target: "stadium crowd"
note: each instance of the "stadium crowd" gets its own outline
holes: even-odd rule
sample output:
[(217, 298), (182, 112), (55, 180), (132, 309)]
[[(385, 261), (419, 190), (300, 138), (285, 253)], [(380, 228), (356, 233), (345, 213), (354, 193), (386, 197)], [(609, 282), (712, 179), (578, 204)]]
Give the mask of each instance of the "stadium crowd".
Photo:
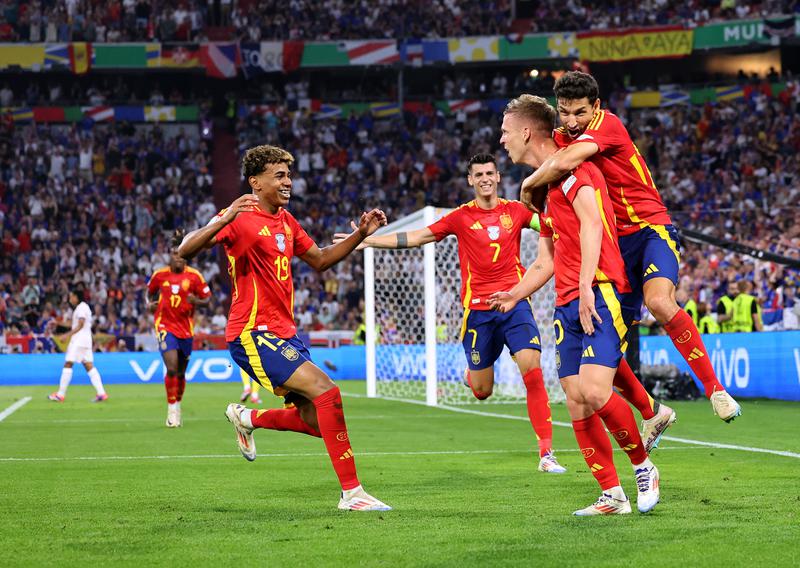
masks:
[[(179, 227), (204, 222), (216, 212), (211, 197), (210, 152), (194, 127), (134, 126), (125, 122), (95, 125), (90, 121), (71, 126), (9, 125), (0, 139), (1, 178), (0, 183), (0, 226), (2, 230), (0, 270), (0, 328), (11, 334), (39, 333), (49, 338), (62, 324), (68, 291), (77, 290), (93, 307), (97, 333), (118, 337), (152, 332), (152, 316), (145, 309), (145, 285), (153, 270), (168, 263), (170, 232)], [(228, 276), (219, 278), (219, 265), (209, 255), (199, 266), (215, 292), (216, 307), (224, 302)], [(211, 330), (211, 321), (200, 317), (199, 328)]]
[[(415, 0), (390, 0), (381, 2), (336, 0), (279, 2), (274, 0), (184, 0), (174, 3), (139, 0), (116, 0), (109, 2), (94, 0), (34, 0), (30, 2), (4, 2), (0, 22), (0, 41), (59, 42), (77, 41), (100, 42), (160, 41), (165, 42), (208, 41), (209, 26), (214, 28), (213, 39), (253, 41), (270, 40), (322, 40), (376, 38), (431, 38), (506, 34), (512, 30), (512, 0), (441, 0), (430, 2)], [(775, 0), (716, 0), (708, 3), (695, 0), (606, 0), (598, 1), (578, 0), (544, 0), (533, 6), (532, 13), (520, 14), (529, 25), (527, 32), (571, 31), (657, 25), (683, 25), (691, 27), (722, 19), (742, 19), (797, 12), (798, 3)]]
[[(165, 264), (170, 231), (179, 225), (190, 231), (213, 217), (209, 150), (194, 126), (138, 126), (84, 122), (73, 126), (5, 126), (1, 145), (0, 222), (3, 254), (0, 269), (0, 325), (5, 331), (51, 333), (63, 306), (64, 292), (78, 285), (95, 307), (99, 332), (115, 336), (151, 332), (151, 319), (144, 306), (144, 283), (154, 267)], [(487, 111), (446, 115), (440, 111), (405, 113), (391, 119), (376, 119), (368, 113), (319, 121), (309, 111), (289, 112), (285, 104), (240, 118), (236, 126), (240, 150), (263, 142), (283, 145), (296, 155), (292, 209), (320, 246), (329, 243), (333, 232), (349, 230), (349, 222), (363, 209), (379, 205), (393, 221), (428, 204), (449, 207), (472, 198), (463, 176), (466, 159), (477, 152), (495, 152), (503, 175), (501, 194), (515, 199), (524, 171), (510, 163), (498, 145), (499, 116)], [(612, 96), (608, 103), (623, 117), (654, 175), (676, 224), (796, 259), (800, 258), (800, 174), (797, 156), (800, 149), (799, 89), (793, 88), (774, 98), (757, 88), (745, 99), (701, 107), (677, 106), (646, 110), (626, 109), (624, 96)], [(713, 309), (731, 279), (752, 281), (768, 328), (797, 327), (799, 271), (718, 248), (684, 242), (681, 288), (692, 299)], [(299, 263), (295, 268), (297, 319), (302, 330), (357, 329), (363, 312), (362, 259), (357, 253), (321, 276)], [(224, 306), (230, 288), (220, 263), (209, 255), (198, 265), (213, 289), (214, 305), (198, 314), (198, 332), (218, 332), (225, 324)]]

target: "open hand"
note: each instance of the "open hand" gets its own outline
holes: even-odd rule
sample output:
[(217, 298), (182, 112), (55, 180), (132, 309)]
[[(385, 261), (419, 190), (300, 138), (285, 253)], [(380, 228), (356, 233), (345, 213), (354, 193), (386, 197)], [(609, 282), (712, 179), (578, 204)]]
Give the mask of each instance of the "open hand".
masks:
[(505, 291), (500, 291), (492, 294), (489, 298), (488, 303), (492, 310), (498, 311), (502, 313), (508, 312), (514, 308), (519, 301), (509, 292)]
[(371, 211), (362, 213), (358, 227), (358, 230), (362, 237), (365, 238), (371, 235), (381, 227), (386, 225), (387, 221), (385, 213), (379, 209), (372, 209)]
[(241, 196), (232, 202), (221, 217), (221, 221), (225, 223), (230, 223), (237, 217), (239, 213), (249, 211), (254, 211), (258, 209), (258, 198), (252, 194), (247, 194)]

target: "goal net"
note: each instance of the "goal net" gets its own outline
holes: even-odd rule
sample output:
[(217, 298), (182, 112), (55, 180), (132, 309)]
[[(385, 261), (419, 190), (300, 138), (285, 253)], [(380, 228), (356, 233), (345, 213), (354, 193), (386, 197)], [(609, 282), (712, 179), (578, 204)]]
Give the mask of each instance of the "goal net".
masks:
[[(365, 249), (365, 274), (367, 377), (368, 396), (421, 400), (432, 406), (477, 403), (469, 388), (463, 384), (463, 373), (467, 363), (460, 340), (463, 312), (460, 295), (461, 281), (457, 241), (453, 235), (439, 242), (412, 249)], [(532, 305), (542, 342), (542, 365), (545, 383), (552, 401), (562, 401), (564, 397), (557, 378), (552, 320), (555, 296), (552, 280), (532, 297)], [(495, 377), (494, 394), (486, 401), (492, 403), (519, 402), (525, 399), (525, 388), (518, 369), (506, 348), (494, 367)], [(451, 210), (427, 207), (385, 227), (379, 234), (415, 230), (429, 225)], [(521, 258), (523, 266), (529, 266), (535, 258), (538, 245), (538, 233), (526, 229), (522, 235)]]

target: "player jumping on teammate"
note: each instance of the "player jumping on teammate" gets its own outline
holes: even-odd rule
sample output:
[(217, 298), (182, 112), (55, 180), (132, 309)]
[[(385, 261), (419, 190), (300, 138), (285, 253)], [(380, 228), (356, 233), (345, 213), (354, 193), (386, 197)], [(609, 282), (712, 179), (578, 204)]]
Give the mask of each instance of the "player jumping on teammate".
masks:
[[(528, 415), (538, 441), (539, 451), (539, 471), (562, 474), (567, 470), (557, 462), (552, 450), (552, 421), (548, 395), (545, 388), (540, 364), (541, 344), (539, 332), (529, 303), (520, 303), (512, 312), (505, 314), (492, 311), (488, 303), (488, 296), (500, 286), (509, 288), (519, 282), (524, 269), (519, 262), (522, 230), (534, 223), (538, 229), (538, 217), (519, 202), (500, 199), (497, 193), (500, 177), (494, 156), (479, 153), (471, 158), (467, 167), (467, 181), (475, 193), (475, 199), (461, 206), (428, 227), (417, 230), (369, 237), (359, 248), (367, 246), (392, 249), (417, 247), (440, 241), (449, 235), (457, 236), (462, 282), (461, 296), (464, 312), (460, 339), (467, 359), (466, 380), (476, 398), (483, 400), (492, 395), (494, 383), (493, 365), (506, 345), (514, 356), (525, 384)], [(336, 234), (333, 241), (343, 240), (347, 235)]]
[(166, 426), (172, 428), (182, 426), (181, 402), (186, 386), (185, 374), (193, 345), (193, 321), (195, 306), (208, 304), (210, 300), (210, 290), (200, 272), (188, 266), (186, 262), (176, 251), (183, 237), (183, 231), (176, 231), (173, 240), (169, 265), (154, 272), (148, 284), (148, 300), (150, 309), (154, 311), (155, 327), (159, 348), (166, 368), (165, 385), (168, 407), (167, 411)]
[[(586, 163), (550, 187), (546, 196), (538, 256), (521, 281), (508, 292), (497, 292), (491, 296), (492, 306), (502, 312), (513, 310), (521, 301), (540, 288), (555, 274), (556, 304), (554, 319), (557, 367), (577, 441), (586, 462), (604, 492), (595, 503), (573, 514), (583, 516), (631, 513), (631, 508), (615, 469), (606, 427), (632, 462), (637, 488), (637, 505), (640, 512), (651, 511), (659, 501), (659, 474), (646, 452), (631, 409), (612, 388), (615, 372), (624, 352), (627, 329), (621, 312), (620, 293), (630, 291), (618, 245), (613, 210), (602, 174), (592, 163)], [(503, 121), (501, 142), (514, 161), (537, 167), (557, 149), (551, 137), (556, 111), (541, 97), (522, 95), (508, 104)]]
[(340, 390), (325, 373), (313, 364), (308, 349), (297, 336), (293, 312), (294, 291), (292, 281), (291, 260), (295, 255), (321, 273), (350, 254), (364, 239), (386, 223), (385, 213), (376, 209), (362, 214), (358, 227), (347, 239), (321, 250), (285, 208), (289, 201), (292, 187), (290, 168), (295, 160), (289, 152), (275, 146), (263, 145), (248, 149), (243, 159), (243, 173), (253, 193), (240, 197), (214, 217), (208, 225), (187, 235), (178, 250), (188, 260), (201, 250), (219, 244), (225, 248), (233, 287), (232, 300), (225, 337), (234, 361), (263, 385), (270, 384), (274, 394), (287, 395), (286, 401), (295, 404), (291, 409), (251, 410), (240, 404), (229, 404), (225, 414), (235, 427), (240, 451), (249, 462), (256, 458), (253, 430), (259, 428), (294, 431), (322, 438), (342, 488), (342, 495), (338, 507), (345, 510), (391, 510), (388, 506), (365, 492), (359, 481), (344, 416)]
[[(606, 180), (614, 208), (620, 247), (633, 293), (622, 299), (627, 320), (638, 321), (642, 301), (667, 332), (676, 348), (701, 382), (716, 414), (727, 423), (741, 414), (741, 407), (725, 390), (716, 377), (700, 333), (689, 315), (678, 306), (675, 297), (680, 260), (679, 239), (646, 164), (619, 118), (609, 111), (600, 109), (599, 88), (594, 78), (586, 73), (572, 71), (564, 74), (556, 81), (554, 89), (562, 127), (555, 131), (554, 137), (558, 146), (564, 149), (545, 160), (537, 170), (523, 182), (521, 198), (527, 205), (540, 200), (542, 193), (548, 185), (562, 178), (585, 161), (591, 161), (599, 168)], [(643, 415), (648, 446), (656, 446), (658, 437), (674, 418), (674, 413), (657, 408), (629, 369), (622, 368), (614, 382)]]

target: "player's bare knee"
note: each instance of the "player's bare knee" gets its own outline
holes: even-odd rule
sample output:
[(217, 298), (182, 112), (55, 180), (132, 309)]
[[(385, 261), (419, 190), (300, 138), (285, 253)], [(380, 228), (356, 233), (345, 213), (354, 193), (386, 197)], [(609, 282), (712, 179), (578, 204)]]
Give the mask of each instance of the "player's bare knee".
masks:
[(71, 369), (73, 366), (73, 362), (68, 362), (70, 361), (66, 362), (65, 361), (64, 368)]
[(473, 386), (473, 393), (476, 398), (480, 400), (484, 400), (490, 397), (493, 393), (493, 386), (484, 387), (482, 386)]
[(680, 309), (677, 303), (669, 295), (663, 294), (659, 294), (645, 299), (645, 304), (647, 308), (657, 321), (663, 324), (671, 320)]
[(84, 365), (86, 371), (89, 372), (93, 369), (93, 364), (89, 362), (85, 362)]

